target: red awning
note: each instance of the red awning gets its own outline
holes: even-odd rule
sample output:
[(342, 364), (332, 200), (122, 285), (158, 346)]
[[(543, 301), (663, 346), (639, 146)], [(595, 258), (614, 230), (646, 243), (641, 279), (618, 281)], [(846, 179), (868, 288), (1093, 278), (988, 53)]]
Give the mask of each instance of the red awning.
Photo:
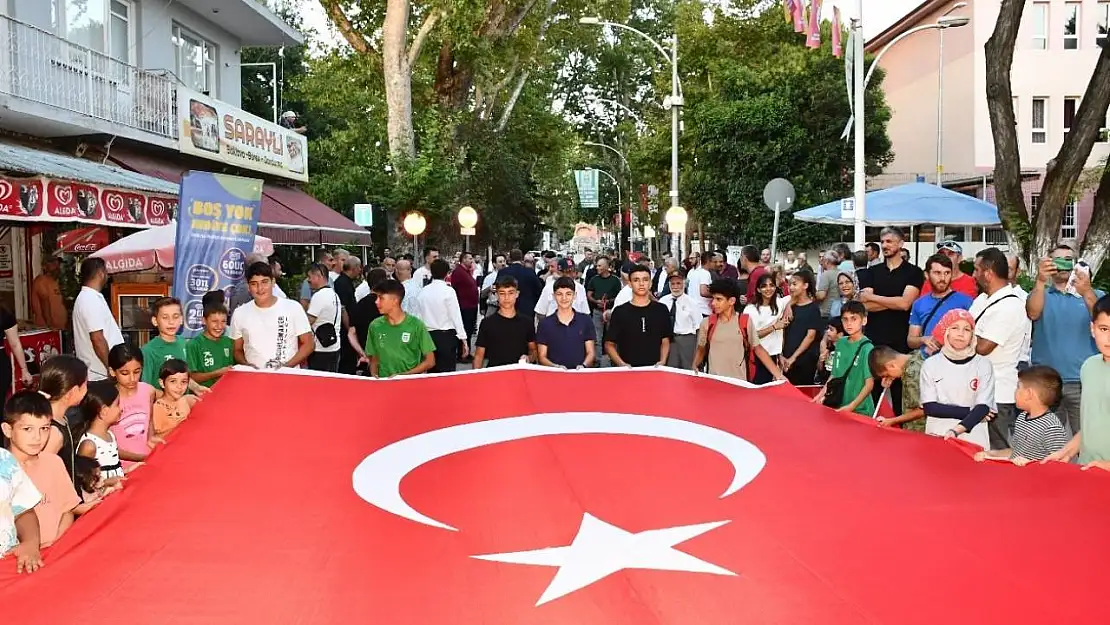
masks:
[(87, 254), (105, 248), (110, 242), (109, 232), (103, 226), (87, 226), (64, 232), (59, 235), (57, 241), (58, 251), (70, 254)]
[[(272, 240), (273, 244), (310, 245), (332, 245), (353, 243), (357, 245), (371, 245), (371, 233), (298, 188), (276, 186), (267, 182), (264, 186), (258, 233)], [(177, 182), (188, 169), (178, 164), (151, 156), (123, 150), (114, 150), (111, 159), (126, 168), (166, 180)]]

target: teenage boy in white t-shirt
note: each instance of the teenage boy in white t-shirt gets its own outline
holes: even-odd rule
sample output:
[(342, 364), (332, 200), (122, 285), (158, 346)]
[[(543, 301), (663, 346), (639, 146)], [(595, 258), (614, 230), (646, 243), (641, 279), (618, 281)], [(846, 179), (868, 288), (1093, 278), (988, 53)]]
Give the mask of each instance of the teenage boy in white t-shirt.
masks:
[(274, 296), (272, 286), (273, 282), (271, 266), (267, 263), (257, 262), (248, 266), (245, 278), (253, 301), (238, 307), (232, 318), (229, 335), (234, 341), (234, 352), (235, 362), (261, 369), (275, 369), (301, 366), (314, 351), (314, 342), (310, 324), (304, 309), (296, 302)]

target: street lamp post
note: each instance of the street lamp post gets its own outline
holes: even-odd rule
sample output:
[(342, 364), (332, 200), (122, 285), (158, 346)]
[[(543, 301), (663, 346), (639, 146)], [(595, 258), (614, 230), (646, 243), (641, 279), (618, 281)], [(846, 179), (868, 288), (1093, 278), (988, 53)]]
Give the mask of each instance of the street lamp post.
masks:
[[(936, 181), (937, 186), (942, 186), (943, 162), (943, 120), (944, 104), (943, 100), (944, 90), (944, 41), (946, 28), (939, 28), (938, 33), (939, 43), (938, 66), (937, 127), (937, 133), (936, 142), (937, 146)], [(966, 7), (967, 2), (956, 2), (941, 17), (946, 17), (954, 11)]]
[(854, 201), (854, 244), (857, 249), (862, 249), (865, 244), (866, 196), (866, 187), (864, 125), (865, 108), (864, 101), (866, 87), (870, 80), (883, 55), (898, 42), (915, 33), (932, 29), (945, 29), (966, 26), (971, 20), (965, 16), (943, 16), (935, 23), (921, 25), (907, 30), (894, 38), (879, 51), (865, 75), (864, 70), (864, 45), (862, 32), (862, 0), (857, 0), (857, 10), (859, 17), (853, 23), (855, 48), (854, 61), (854, 121), (855, 143)]
[(600, 169), (596, 169), (599, 173), (603, 174), (612, 181), (617, 192), (618, 198), (618, 213), (623, 212), (620, 186), (614, 176), (613, 176), (607, 171)]
[(464, 238), (464, 251), (470, 252), (470, 237), (476, 233), (475, 227), (478, 220), (478, 215), (475, 209), (470, 206), (464, 206), (459, 210), (457, 218), (460, 225), (460, 231)]
[(653, 45), (671, 65), (672, 90), (669, 99), (672, 121), (672, 144), (671, 209), (667, 212), (678, 210), (685, 212), (679, 201), (679, 154), (680, 110), (684, 103), (678, 75), (678, 61), (677, 52), (678, 44), (677, 23), (671, 43), (671, 48), (669, 52), (653, 38), (639, 30), (622, 23), (604, 21), (597, 17), (583, 17), (578, 21), (582, 24), (606, 26), (629, 31), (638, 35)]
[(688, 218), (687, 212), (681, 206), (672, 206), (665, 215), (665, 221), (671, 236), (671, 246), (672, 256), (680, 263), (685, 253), (680, 237), (684, 237)]
[[(588, 141), (584, 141), (582, 145), (604, 148), (616, 154), (621, 160), (624, 166), (629, 186), (629, 214), (632, 210), (631, 205), (633, 195), (631, 185), (631, 170), (626, 156), (619, 150), (613, 147), (603, 143)], [(614, 185), (618, 187), (618, 202), (620, 209), (620, 218), (618, 222), (618, 227), (620, 246), (622, 250), (631, 251), (630, 236), (628, 242), (624, 238), (624, 209), (619, 198), (619, 186), (613, 178), (609, 176), (614, 182)]]
[(426, 227), (426, 219), (421, 213), (414, 211), (407, 214), (404, 219), (403, 226), (406, 232), (413, 237), (414, 245), (414, 255), (419, 253), (417, 237), (425, 231)]

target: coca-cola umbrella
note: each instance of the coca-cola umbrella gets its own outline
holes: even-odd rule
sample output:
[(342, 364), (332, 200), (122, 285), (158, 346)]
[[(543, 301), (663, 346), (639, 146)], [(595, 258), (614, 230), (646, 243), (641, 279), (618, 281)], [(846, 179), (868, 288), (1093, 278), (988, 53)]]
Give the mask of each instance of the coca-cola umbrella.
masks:
[[(108, 273), (116, 273), (148, 270), (157, 267), (169, 269), (174, 267), (175, 246), (177, 224), (175, 220), (166, 225), (148, 228), (122, 238), (98, 250), (90, 256), (105, 259)], [(272, 240), (256, 234), (253, 252), (268, 256), (273, 254)]]

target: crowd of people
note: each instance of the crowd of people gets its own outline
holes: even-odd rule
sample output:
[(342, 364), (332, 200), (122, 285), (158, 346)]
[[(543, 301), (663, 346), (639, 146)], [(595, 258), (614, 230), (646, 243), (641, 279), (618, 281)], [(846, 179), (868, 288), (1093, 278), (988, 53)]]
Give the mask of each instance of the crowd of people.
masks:
[[(966, 440), (981, 447), (976, 460), (1080, 462), (1084, 468), (1110, 469), (1110, 298), (1092, 286), (1090, 271), (1065, 244), (1035, 266), (1035, 284), (1028, 293), (1018, 285), (1018, 260), (990, 247), (976, 254), (972, 274), (961, 271), (961, 244), (943, 240), (921, 268), (909, 263), (900, 230), (886, 228), (879, 243), (854, 252), (842, 244), (820, 254), (816, 271), (802, 254), (787, 253), (785, 264), (772, 264), (770, 251), (744, 246), (734, 266), (721, 251), (707, 251), (681, 260), (666, 255), (658, 268), (651, 258), (630, 253), (621, 259), (587, 250), (580, 262), (549, 252), (539, 256), (516, 249), (479, 262), (467, 251), (446, 260), (435, 247), (424, 248), (421, 260), (387, 252), (375, 268), (339, 248), (311, 265), (295, 300), (279, 288), (280, 263), (251, 256), (242, 284), (229, 294), (214, 290), (203, 299), (203, 331), (187, 341), (179, 336), (184, 316), (180, 301), (166, 297), (153, 302), (150, 313), (155, 336), (140, 349), (126, 342), (101, 292), (108, 278), (103, 260), (87, 258), (79, 269), (82, 288), (73, 308), (74, 356), (60, 355), (43, 362), (38, 389), (15, 392), (4, 406), (0, 462), (0, 555), (13, 553), (18, 570), (33, 571), (42, 565), (41, 548), (54, 542), (80, 516), (126, 484), (127, 474), (187, 419), (196, 403), (236, 364), (261, 369), (304, 367), (321, 372), (382, 378), (527, 363), (563, 369), (666, 366), (761, 384), (784, 380), (811, 393), (814, 402), (871, 419), (880, 427), (916, 428), (933, 435)], [(893, 406), (893, 416), (878, 415), (885, 399)]]

